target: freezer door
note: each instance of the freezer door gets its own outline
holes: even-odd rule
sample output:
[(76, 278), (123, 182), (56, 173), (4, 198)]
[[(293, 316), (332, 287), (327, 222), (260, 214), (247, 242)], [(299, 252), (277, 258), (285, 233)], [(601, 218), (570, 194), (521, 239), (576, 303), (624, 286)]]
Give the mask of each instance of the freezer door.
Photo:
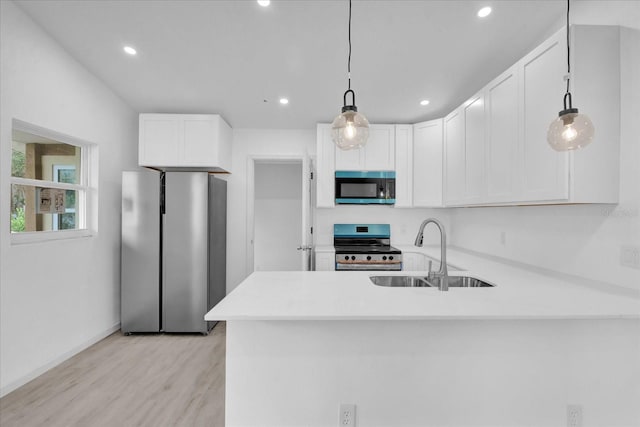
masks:
[(204, 317), (207, 308), (208, 268), (208, 174), (204, 172), (166, 172), (165, 177), (165, 211), (163, 237), (163, 257), (164, 273), (162, 297), (163, 301), (163, 331), (168, 332), (197, 332), (206, 333), (208, 329)]
[(160, 326), (160, 205), (160, 173), (152, 170), (143, 171), (124, 171), (122, 177), (122, 207), (121, 248), (121, 328), (124, 333), (139, 332), (160, 332)]
[(208, 311), (225, 297), (226, 293), (226, 236), (227, 214), (227, 182), (223, 180), (210, 175), (209, 180), (209, 272)]

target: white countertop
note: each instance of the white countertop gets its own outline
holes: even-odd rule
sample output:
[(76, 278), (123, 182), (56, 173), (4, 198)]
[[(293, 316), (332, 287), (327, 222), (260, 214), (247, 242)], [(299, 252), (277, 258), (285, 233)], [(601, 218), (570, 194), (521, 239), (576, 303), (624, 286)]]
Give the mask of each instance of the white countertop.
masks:
[[(450, 275), (469, 275), (496, 284), (490, 288), (452, 288), (446, 293), (434, 288), (394, 288), (375, 286), (368, 276), (384, 274), (425, 276), (426, 272), (368, 272), (344, 271), (316, 272), (256, 272), (251, 275), (209, 312), (205, 316), (205, 320), (405, 320), (428, 319), (555, 319), (640, 318), (640, 291), (570, 277), (507, 264), (450, 248), (447, 252), (448, 263), (467, 270), (463, 272), (452, 271)], [(439, 248), (418, 248), (413, 246), (393, 245), (406, 252), (419, 252), (439, 260)]]

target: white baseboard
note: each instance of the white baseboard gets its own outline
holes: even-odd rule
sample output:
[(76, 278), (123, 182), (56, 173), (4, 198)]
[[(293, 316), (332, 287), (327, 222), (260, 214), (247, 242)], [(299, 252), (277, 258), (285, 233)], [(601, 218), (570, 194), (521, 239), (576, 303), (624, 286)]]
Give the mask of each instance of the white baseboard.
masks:
[(50, 362), (34, 370), (0, 389), (0, 398), (8, 394), (22, 386), (46, 372), (103, 339), (120, 329), (120, 323), (118, 323), (113, 326), (66, 352), (61, 355)]

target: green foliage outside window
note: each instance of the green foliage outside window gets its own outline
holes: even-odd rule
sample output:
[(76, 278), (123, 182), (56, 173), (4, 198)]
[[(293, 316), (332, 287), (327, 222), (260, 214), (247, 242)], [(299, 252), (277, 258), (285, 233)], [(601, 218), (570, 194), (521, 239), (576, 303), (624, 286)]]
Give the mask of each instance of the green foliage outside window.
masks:
[(11, 169), (13, 177), (24, 177), (25, 173), (26, 166), (26, 162), (25, 153), (17, 150), (12, 150), (12, 164)]
[(25, 231), (25, 207), (21, 207), (11, 214), (11, 232), (20, 232)]

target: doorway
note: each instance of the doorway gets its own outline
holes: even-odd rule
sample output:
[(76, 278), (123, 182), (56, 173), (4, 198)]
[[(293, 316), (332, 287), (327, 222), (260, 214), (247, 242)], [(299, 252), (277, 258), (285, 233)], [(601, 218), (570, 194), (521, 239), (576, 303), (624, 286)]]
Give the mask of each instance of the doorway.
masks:
[(249, 273), (253, 271), (296, 271), (309, 270), (310, 240), (307, 234), (309, 227), (309, 184), (306, 178), (308, 165), (304, 158), (276, 159), (265, 159), (255, 158), (250, 161), (249, 170), (253, 177), (250, 181), (253, 188), (249, 193), (249, 215), (250, 245), (248, 253), (248, 261)]

